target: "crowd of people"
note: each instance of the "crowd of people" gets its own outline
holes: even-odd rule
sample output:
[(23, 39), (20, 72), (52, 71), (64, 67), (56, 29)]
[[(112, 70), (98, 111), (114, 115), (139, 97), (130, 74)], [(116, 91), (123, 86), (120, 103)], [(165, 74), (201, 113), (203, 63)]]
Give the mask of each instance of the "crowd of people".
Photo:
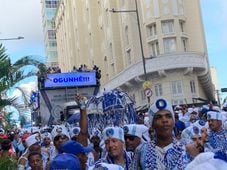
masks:
[(101, 169), (108, 170), (154, 170), (198, 170), (205, 169), (214, 170), (212, 169), (222, 170), (227, 169), (227, 103), (220, 107), (209, 104), (199, 108), (195, 107), (189, 108), (185, 105), (173, 107), (166, 99), (157, 99), (150, 107), (147, 113), (138, 113), (137, 120), (134, 124), (126, 124), (122, 127), (114, 126), (109, 126), (102, 129), (93, 128), (92, 133), (88, 133), (88, 123), (85, 100), (83, 96), (77, 95), (75, 99), (80, 107), (80, 117), (79, 124), (75, 125), (69, 124), (63, 121), (58, 125), (39, 127), (32, 127), (28, 132), (28, 129), (15, 129), (10, 131), (8, 135), (1, 128), (1, 148), (0, 157), (9, 157), (17, 160), (16, 169), (21, 170), (50, 170), (86, 170), (97, 170)]

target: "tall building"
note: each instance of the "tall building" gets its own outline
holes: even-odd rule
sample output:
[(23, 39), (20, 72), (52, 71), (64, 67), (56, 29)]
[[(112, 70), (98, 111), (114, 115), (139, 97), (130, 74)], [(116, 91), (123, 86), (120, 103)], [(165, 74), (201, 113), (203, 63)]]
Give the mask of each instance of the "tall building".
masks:
[(55, 29), (55, 20), (54, 20), (56, 12), (59, 2), (59, 0), (41, 0), (42, 6), (42, 12), (43, 30), (45, 46), (45, 53), (48, 67), (49, 66), (56, 66), (58, 65), (57, 50), (56, 34)]
[[(147, 73), (147, 78), (152, 84), (151, 89), (152, 91), (151, 102), (158, 97), (165, 97), (174, 104), (192, 103), (196, 99), (214, 100), (214, 90), (210, 74), (204, 31), (200, 8), (200, 0), (94, 0), (79, 0), (73, 1), (61, 0), (55, 19), (57, 41), (58, 45), (57, 49), (59, 56), (59, 66), (64, 71), (71, 71), (73, 67), (81, 64), (85, 64), (91, 67), (95, 64), (101, 68), (102, 72), (102, 86), (105, 90), (116, 88), (120, 88), (128, 92), (131, 97), (135, 99), (137, 105), (143, 105), (147, 103), (147, 99), (144, 93), (143, 85), (145, 78), (144, 73), (144, 66)], [(144, 53), (145, 65), (143, 65), (142, 52)], [(141, 49), (140, 34), (142, 39), (142, 47)], [(139, 27), (141, 30), (141, 35), (139, 32)], [(135, 12), (138, 12), (138, 18)], [(140, 21), (140, 25), (138, 26), (138, 21)]]
[(220, 88), (219, 84), (217, 71), (215, 67), (210, 67), (211, 78), (214, 86), (215, 92), (215, 98), (219, 105), (221, 101), (220, 102), (221, 98), (220, 93)]

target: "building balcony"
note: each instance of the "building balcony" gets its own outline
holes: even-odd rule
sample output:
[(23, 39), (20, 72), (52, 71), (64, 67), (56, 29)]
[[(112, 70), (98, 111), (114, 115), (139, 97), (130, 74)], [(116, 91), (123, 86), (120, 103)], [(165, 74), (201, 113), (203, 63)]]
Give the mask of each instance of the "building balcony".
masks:
[[(198, 78), (205, 91), (208, 96), (213, 96), (213, 92), (212, 87), (213, 87), (208, 67), (207, 56), (201, 53), (190, 52), (184, 53), (175, 53), (160, 55), (157, 57), (150, 59), (146, 59), (146, 69), (148, 77), (148, 79), (152, 78), (152, 75), (157, 75), (161, 77), (166, 76), (167, 76), (167, 71), (179, 70), (180, 68), (184, 73), (185, 75), (193, 73), (198, 75)], [(138, 82), (143, 82), (144, 78), (144, 72), (142, 60), (138, 62), (133, 64), (118, 74), (104, 85), (103, 88), (108, 89), (112, 89), (123, 86), (130, 86), (131, 82), (135, 81)]]

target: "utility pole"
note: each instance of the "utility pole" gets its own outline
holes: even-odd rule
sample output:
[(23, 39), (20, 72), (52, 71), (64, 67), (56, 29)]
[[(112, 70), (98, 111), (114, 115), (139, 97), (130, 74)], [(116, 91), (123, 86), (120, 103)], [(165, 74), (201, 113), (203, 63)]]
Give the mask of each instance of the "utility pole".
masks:
[(110, 12), (117, 13), (122, 13), (126, 12), (127, 13), (132, 12), (136, 13), (137, 20), (137, 24), (139, 33), (139, 38), (141, 51), (142, 59), (144, 73), (145, 79), (146, 82), (148, 79), (146, 69), (146, 63), (144, 53), (143, 46), (142, 37), (140, 25), (140, 22), (138, 10), (137, 0), (135, 0), (135, 5), (136, 9), (134, 10), (115, 10), (114, 7), (111, 11), (110, 9)]
[[(137, 21), (138, 30), (139, 34), (139, 38), (141, 51), (142, 61), (144, 74), (145, 80), (146, 83), (148, 80), (148, 78), (146, 68), (146, 60), (144, 55), (143, 44), (141, 30), (140, 24), (140, 20), (138, 11), (138, 7), (137, 0), (135, 0), (135, 8), (137, 9), (133, 10), (115, 10), (114, 7), (111, 11), (110, 9), (110, 12), (117, 13), (132, 12), (136, 13)], [(148, 105), (150, 102), (150, 96), (147, 96), (148, 101)]]
[(0, 39), (0, 41), (4, 41), (13, 40), (20, 40), (25, 38), (21, 36), (17, 36), (19, 37), (8, 38), (4, 38)]

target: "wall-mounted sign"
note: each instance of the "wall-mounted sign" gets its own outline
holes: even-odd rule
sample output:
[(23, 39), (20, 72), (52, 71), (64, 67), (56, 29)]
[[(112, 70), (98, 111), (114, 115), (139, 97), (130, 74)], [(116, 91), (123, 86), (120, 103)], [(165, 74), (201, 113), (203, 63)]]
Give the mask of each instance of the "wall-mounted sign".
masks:
[(96, 72), (71, 72), (67, 73), (61, 73), (51, 74), (47, 74), (47, 78), (45, 80), (44, 86), (45, 88), (60, 87), (70, 87), (85, 86), (89, 86), (96, 85)]

